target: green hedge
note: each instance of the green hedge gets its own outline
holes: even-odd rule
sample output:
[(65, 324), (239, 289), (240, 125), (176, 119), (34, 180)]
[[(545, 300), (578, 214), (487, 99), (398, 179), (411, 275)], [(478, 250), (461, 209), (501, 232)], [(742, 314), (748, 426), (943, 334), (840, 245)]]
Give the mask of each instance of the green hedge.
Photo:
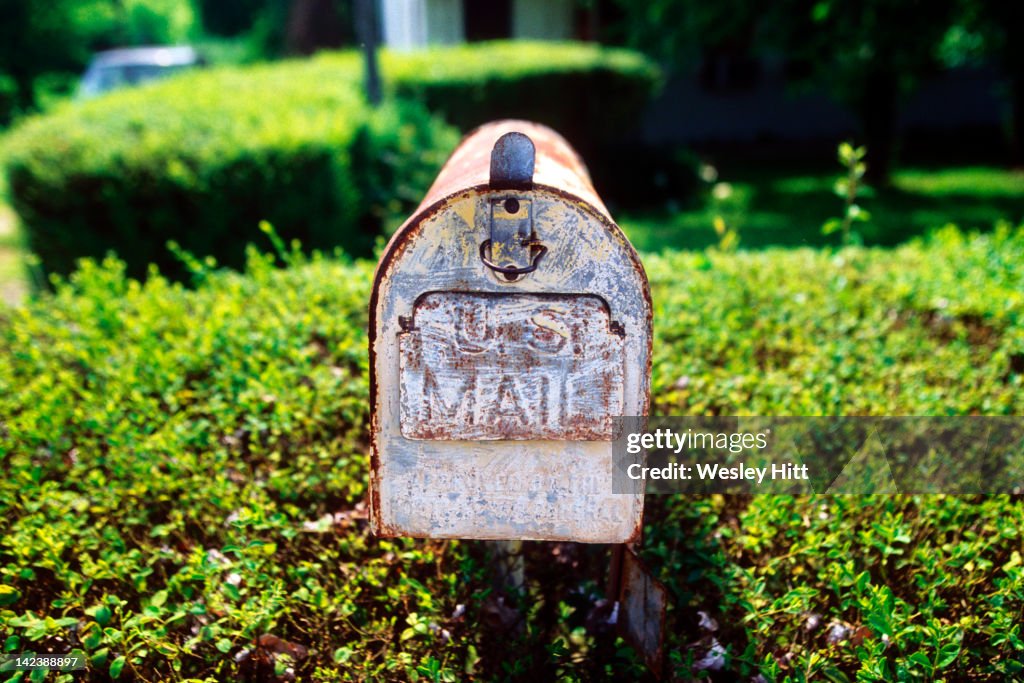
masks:
[(284, 237), (318, 249), (339, 246), (353, 253), (369, 254), (384, 217), (417, 203), (458, 138), (454, 131), (412, 103), (389, 103), (374, 113), (363, 102), (350, 70), (327, 62), (288, 62), (270, 66), (210, 70), (68, 107), (55, 114), (35, 119), (13, 132), (6, 144), (6, 163), (12, 202), (24, 226), (30, 249), (39, 256), (46, 271), (66, 274), (81, 256), (101, 257), (111, 249), (127, 262), (130, 275), (142, 276), (151, 262), (170, 274), (180, 274), (180, 265), (165, 246), (170, 239), (199, 256), (213, 255), (223, 264), (241, 266), (245, 244), (257, 238), (259, 221), (270, 220)]
[(313, 248), (341, 247), (353, 254), (368, 255), (378, 234), (419, 201), (457, 139), (455, 132), (425, 112), (424, 105), (466, 129), (495, 118), (515, 116), (550, 123), (582, 146), (601, 141), (638, 116), (658, 79), (655, 67), (635, 53), (583, 44), (492, 43), (381, 56), (391, 102), (374, 113), (360, 95), (361, 61), (355, 52), (327, 54), (314, 59), (254, 67), (214, 69), (67, 107), (19, 126), (6, 140), (6, 169), (13, 204), (25, 228), (29, 245), (46, 271), (67, 274), (77, 258), (115, 252), (128, 264), (129, 275), (143, 276), (151, 262), (173, 277), (182, 274), (181, 266), (165, 246), (170, 239), (200, 257), (213, 256), (225, 265), (241, 266), (244, 245), (258, 237), (257, 224), (269, 220), (287, 240), (294, 238)]
[(604, 47), (591, 43), (511, 42), (498, 41), (439, 48), (408, 54), (384, 54), (382, 60), (383, 73), (394, 93), (401, 97), (418, 100), (464, 131), (498, 118), (522, 118), (550, 125), (567, 137), (577, 149), (590, 151), (611, 140), (618, 140), (634, 126), (660, 84), (660, 71), (650, 60), (636, 52)]
[[(155, 276), (142, 284), (126, 279), (120, 262), (88, 263), (54, 294), (0, 313), (0, 622), (7, 651), (80, 649), (97, 678), (120, 670), (123, 680), (198, 677), (240, 680), (272, 657), (302, 680), (637, 679), (642, 669), (628, 649), (584, 628), (587, 612), (600, 595), (606, 548), (526, 543), (528, 589), (522, 630), (501, 631), (508, 610), (487, 597), (490, 583), (485, 543), (373, 539), (365, 521), (368, 403), (366, 322), (372, 264), (305, 258), (295, 251), (286, 270), (253, 253), (246, 274), (211, 272), (194, 292)], [(645, 519), (646, 558), (674, 592), (667, 650), (675, 677), (686, 679), (717, 638), (724, 654), (722, 679), (805, 680), (1014, 679), (1024, 659), (1024, 566), (1021, 555), (1024, 503), (1020, 496), (740, 497), (651, 497)], [(852, 248), (836, 252), (684, 253), (645, 257), (655, 306), (654, 407), (665, 414), (1023, 414), (1024, 410), (1024, 229), (1001, 228), (991, 235), (966, 237), (955, 231), (892, 251)], [(712, 633), (700, 611), (719, 624)]]

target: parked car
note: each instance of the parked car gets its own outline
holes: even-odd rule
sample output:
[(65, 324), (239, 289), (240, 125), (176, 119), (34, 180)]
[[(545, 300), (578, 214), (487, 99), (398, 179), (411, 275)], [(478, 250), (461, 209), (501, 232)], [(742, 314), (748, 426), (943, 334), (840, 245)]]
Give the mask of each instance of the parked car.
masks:
[(81, 80), (79, 91), (79, 98), (90, 98), (117, 88), (136, 85), (175, 74), (187, 69), (203, 65), (203, 61), (194, 48), (187, 46), (151, 46), (109, 50), (96, 53)]

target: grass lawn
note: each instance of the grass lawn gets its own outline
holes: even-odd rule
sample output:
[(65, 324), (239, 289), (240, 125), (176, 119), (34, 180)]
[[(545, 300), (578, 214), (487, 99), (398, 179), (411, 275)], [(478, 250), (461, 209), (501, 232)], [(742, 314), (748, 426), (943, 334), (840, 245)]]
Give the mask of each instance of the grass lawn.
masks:
[[(729, 227), (740, 230), (740, 248), (759, 248), (771, 245), (785, 246), (839, 244), (839, 235), (822, 236), (821, 226), (827, 219), (842, 215), (842, 201), (831, 190), (842, 169), (783, 168), (748, 164), (733, 169), (727, 163), (718, 168), (717, 200), (710, 189), (677, 210), (664, 209), (647, 212), (619, 211), (616, 217), (635, 246), (642, 251), (660, 251), (667, 248), (700, 249), (716, 243), (717, 237), (711, 225), (715, 215), (722, 215)], [(872, 221), (859, 225), (865, 244), (894, 245), (948, 223), (957, 223), (961, 228), (987, 230), (1002, 218), (1018, 223), (1024, 216), (1024, 172), (992, 167), (976, 166), (947, 168), (909, 168), (896, 172), (891, 188), (869, 192), (860, 205), (871, 213)]]

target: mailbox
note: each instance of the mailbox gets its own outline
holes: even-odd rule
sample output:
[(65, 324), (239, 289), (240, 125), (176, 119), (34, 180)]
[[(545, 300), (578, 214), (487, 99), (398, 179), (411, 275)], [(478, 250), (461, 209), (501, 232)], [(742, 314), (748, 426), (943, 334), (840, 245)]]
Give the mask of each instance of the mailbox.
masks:
[(564, 139), (548, 128), (523, 121), (500, 121), (481, 127), (466, 137), (449, 159), (418, 209), (393, 236), (377, 266), (370, 303), (371, 427), (371, 523), (377, 535), (483, 539), (537, 539), (608, 543), (631, 542), (640, 534), (643, 493), (614, 494), (612, 446), (620, 416), (646, 416), (649, 402), (652, 312), (647, 278), (637, 255), (596, 194), (581, 160)]

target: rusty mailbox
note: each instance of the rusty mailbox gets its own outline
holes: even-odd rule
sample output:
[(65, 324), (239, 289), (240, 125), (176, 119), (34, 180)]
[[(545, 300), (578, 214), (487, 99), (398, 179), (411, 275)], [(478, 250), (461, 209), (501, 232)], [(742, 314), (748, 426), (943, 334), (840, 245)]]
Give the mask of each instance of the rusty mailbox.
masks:
[(640, 532), (643, 494), (613, 494), (612, 448), (618, 417), (648, 414), (652, 315), (647, 279), (639, 258), (594, 191), (581, 160), (563, 138), (546, 127), (522, 121), (501, 121), (484, 126), (467, 136), (453, 154), (418, 209), (394, 235), (377, 265), (370, 305), (371, 419), (371, 520), (378, 535), (489, 539), (538, 539), (609, 543), (632, 542)]

